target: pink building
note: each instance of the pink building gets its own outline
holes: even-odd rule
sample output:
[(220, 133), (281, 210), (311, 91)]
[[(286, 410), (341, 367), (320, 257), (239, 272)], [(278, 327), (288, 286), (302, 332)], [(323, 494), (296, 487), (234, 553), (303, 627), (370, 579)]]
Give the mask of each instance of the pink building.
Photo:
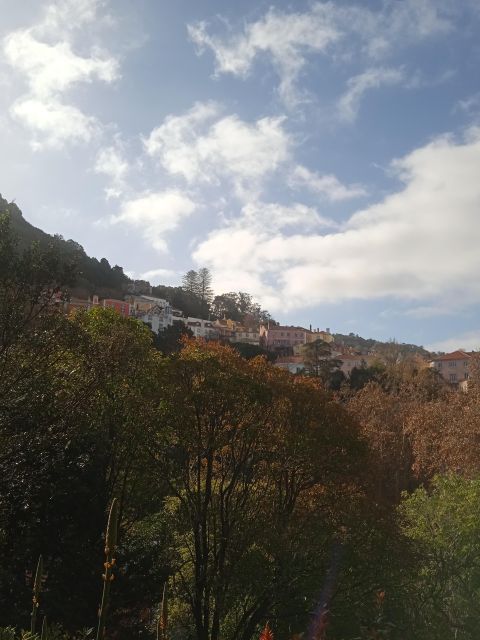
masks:
[(309, 341), (309, 336), (313, 333), (309, 330), (301, 327), (274, 325), (260, 326), (260, 344), (266, 348), (275, 351), (279, 351), (289, 349), (293, 350), (296, 345), (304, 344)]

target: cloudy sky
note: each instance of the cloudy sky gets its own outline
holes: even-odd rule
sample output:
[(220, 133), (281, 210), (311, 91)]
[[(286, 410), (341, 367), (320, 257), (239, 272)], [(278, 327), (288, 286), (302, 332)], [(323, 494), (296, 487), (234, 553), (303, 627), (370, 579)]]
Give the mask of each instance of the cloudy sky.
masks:
[(19, 204), (27, 220), (49, 232), (78, 240), (89, 254), (123, 266), (128, 273), (158, 283), (176, 284), (185, 270), (205, 266), (212, 270), (216, 291), (249, 290), (278, 320), (384, 339), (391, 337), (440, 349), (480, 347), (480, 0), (386, 0), (284, 1), (241, 0), (70, 0), (18, 2), (0, 0), (2, 19), (0, 35), (0, 193)]

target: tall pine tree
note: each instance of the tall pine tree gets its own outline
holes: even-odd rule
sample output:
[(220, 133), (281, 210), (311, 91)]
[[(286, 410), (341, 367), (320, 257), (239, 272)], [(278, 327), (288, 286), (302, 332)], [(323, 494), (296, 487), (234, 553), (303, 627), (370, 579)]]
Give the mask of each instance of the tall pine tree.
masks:
[(190, 270), (182, 277), (182, 288), (187, 292), (198, 297), (200, 292), (199, 281), (199, 275), (195, 270)]

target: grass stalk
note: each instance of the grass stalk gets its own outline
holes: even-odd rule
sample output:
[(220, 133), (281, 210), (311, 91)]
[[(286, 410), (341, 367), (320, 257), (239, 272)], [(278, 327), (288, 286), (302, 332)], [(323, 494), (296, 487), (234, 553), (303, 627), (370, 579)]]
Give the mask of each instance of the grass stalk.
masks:
[(105, 538), (105, 554), (104, 573), (101, 575), (104, 583), (101, 602), (98, 615), (99, 619), (96, 640), (103, 640), (105, 636), (105, 631), (107, 612), (109, 603), (110, 589), (111, 583), (114, 578), (113, 568), (116, 562), (114, 554), (117, 541), (118, 525), (118, 502), (115, 497), (111, 504)]
[(167, 587), (168, 581), (166, 581), (164, 585), (162, 600), (160, 604), (158, 617), (157, 624), (157, 632), (156, 636), (157, 640), (167, 640)]
[(33, 591), (31, 621), (31, 633), (35, 635), (37, 612), (39, 607), (40, 601), (40, 594), (42, 585), (43, 569), (43, 559), (41, 554), (38, 560), (36, 572), (34, 581), (33, 586)]
[(41, 635), (40, 640), (47, 640), (48, 636), (48, 629), (47, 622), (47, 618), (45, 615), (42, 622)]

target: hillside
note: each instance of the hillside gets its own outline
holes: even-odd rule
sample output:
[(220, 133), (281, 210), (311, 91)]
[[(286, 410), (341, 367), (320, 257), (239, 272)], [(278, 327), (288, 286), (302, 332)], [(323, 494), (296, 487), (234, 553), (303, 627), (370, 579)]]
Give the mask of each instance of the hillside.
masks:
[(356, 334), (352, 333), (348, 335), (337, 333), (332, 335), (334, 335), (335, 343), (349, 348), (355, 351), (363, 354), (367, 354), (371, 353), (386, 356), (394, 357), (396, 354), (401, 356), (414, 355), (416, 354), (427, 357), (431, 354), (421, 346), (404, 343), (399, 343), (394, 340), (384, 342), (373, 339), (366, 339)]
[(10, 203), (0, 195), (0, 213), (7, 213), (10, 220), (11, 227), (18, 239), (19, 247), (26, 248), (33, 242), (37, 242), (43, 246), (54, 245), (66, 260), (73, 261), (77, 266), (77, 279), (71, 293), (81, 297), (86, 297), (95, 293), (103, 297), (123, 298), (128, 285), (132, 282), (124, 273), (122, 267), (116, 265), (112, 267), (105, 258), (98, 260), (87, 255), (82, 246), (73, 240), (66, 240), (60, 235), (52, 236), (26, 221), (19, 207), (14, 202)]
[[(74, 261), (78, 269), (77, 281), (71, 292), (74, 296), (85, 297), (94, 294), (104, 297), (123, 298), (128, 288), (134, 285), (137, 293), (145, 293), (167, 299), (174, 307), (182, 310), (186, 316), (202, 317), (202, 302), (180, 286), (175, 287), (163, 285), (152, 287), (147, 281), (133, 281), (125, 275), (121, 266), (116, 265), (112, 267), (105, 258), (99, 260), (88, 256), (81, 245), (71, 239), (66, 240), (60, 235), (50, 235), (26, 221), (19, 207), (14, 202), (10, 203), (0, 195), (0, 213), (8, 213), (11, 226), (18, 239), (20, 247), (25, 248), (35, 241), (44, 246), (53, 244), (64, 256), (66, 260)], [(366, 339), (353, 333), (347, 335), (336, 333), (334, 337), (336, 343), (361, 353), (374, 353), (386, 356), (417, 354), (428, 357), (429, 353), (423, 347), (411, 344), (403, 344), (393, 341), (383, 342), (372, 339)], [(223, 316), (212, 309), (212, 316)], [(229, 297), (234, 294), (225, 294), (216, 298)], [(234, 317), (233, 311), (228, 316)]]

